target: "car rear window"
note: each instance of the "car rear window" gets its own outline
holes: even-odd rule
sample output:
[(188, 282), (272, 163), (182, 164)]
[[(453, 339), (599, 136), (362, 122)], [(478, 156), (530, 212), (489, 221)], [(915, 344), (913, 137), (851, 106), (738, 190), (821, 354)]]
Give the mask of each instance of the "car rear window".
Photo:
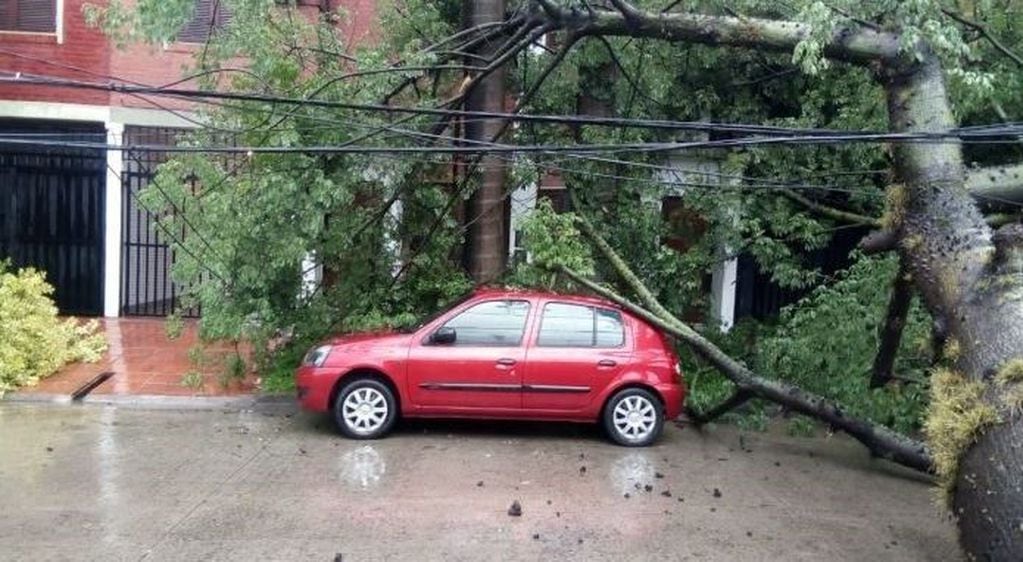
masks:
[(548, 303), (544, 307), (537, 343), (540, 347), (598, 347), (602, 348), (619, 347), (624, 344), (624, 328), (621, 315), (616, 311), (581, 305), (562, 303)]

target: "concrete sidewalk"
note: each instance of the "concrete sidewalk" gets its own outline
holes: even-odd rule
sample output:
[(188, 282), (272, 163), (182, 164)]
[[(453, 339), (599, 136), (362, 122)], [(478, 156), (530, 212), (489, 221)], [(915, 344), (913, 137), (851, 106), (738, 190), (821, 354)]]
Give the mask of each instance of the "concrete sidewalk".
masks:
[[(558, 424), (419, 422), (402, 424), (393, 437), (368, 443), (338, 438), (326, 417), (300, 413), (279, 404), (276, 410), (171, 411), (97, 406), (57, 407), (0, 403), (0, 492), (5, 508), (0, 513), (0, 558), (14, 560), (332, 560), (340, 553), (345, 561), (398, 559), (511, 560), (957, 560), (955, 529), (935, 508), (931, 486), (916, 475), (870, 458), (861, 446), (845, 438), (797, 439), (774, 433), (745, 434), (726, 426), (703, 433), (670, 426), (658, 446), (637, 450), (610, 445), (594, 427)], [(508, 516), (512, 501), (522, 504), (522, 516)]]

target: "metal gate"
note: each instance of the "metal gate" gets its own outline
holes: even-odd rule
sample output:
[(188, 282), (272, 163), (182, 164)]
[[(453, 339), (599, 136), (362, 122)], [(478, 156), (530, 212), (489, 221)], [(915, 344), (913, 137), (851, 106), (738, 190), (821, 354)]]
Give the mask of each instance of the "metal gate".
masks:
[[(138, 200), (138, 193), (152, 182), (159, 165), (168, 159), (168, 153), (146, 152), (125, 152), (122, 176), (122, 192), (123, 196), (121, 314), (127, 316), (165, 316), (174, 312), (190, 317), (199, 316), (198, 308), (182, 308), (181, 298), (185, 290), (171, 279), (171, 269), (175, 260), (174, 252), (160, 233), (152, 216)], [(171, 128), (125, 127), (124, 145), (172, 145), (184, 129)], [(183, 237), (185, 233), (181, 232), (176, 235)]]
[(25, 120), (2, 120), (0, 124), (0, 134), (9, 139), (37, 141), (41, 144), (18, 144), (0, 141), (0, 259), (10, 259), (15, 267), (29, 266), (45, 271), (47, 280), (55, 289), (54, 297), (60, 313), (75, 315), (101, 315), (103, 311), (104, 215), (106, 156), (104, 150), (45, 146), (44, 142), (76, 140), (105, 143), (106, 135), (102, 125)]
[[(812, 291), (813, 287), (802, 289), (783, 289), (771, 280), (770, 275), (764, 273), (751, 255), (742, 253), (738, 260), (738, 273), (736, 297), (736, 318), (751, 317), (762, 320), (776, 317), (785, 306), (795, 303)], [(806, 265), (819, 269), (822, 274), (829, 276), (851, 265), (850, 254), (869, 230), (860, 226), (836, 231), (828, 245), (820, 249), (808, 253), (805, 260)]]

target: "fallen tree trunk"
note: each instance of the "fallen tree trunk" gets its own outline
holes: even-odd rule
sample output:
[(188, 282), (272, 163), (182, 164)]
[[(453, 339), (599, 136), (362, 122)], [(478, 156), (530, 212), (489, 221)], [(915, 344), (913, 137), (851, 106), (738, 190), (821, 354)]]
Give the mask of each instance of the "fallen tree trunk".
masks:
[(628, 310), (687, 345), (737, 386), (739, 390), (783, 406), (793, 411), (822, 421), (835, 429), (845, 432), (868, 448), (872, 454), (922, 472), (932, 472), (932, 461), (926, 445), (883, 426), (867, 421), (848, 417), (840, 406), (826, 399), (786, 383), (758, 376), (742, 364), (734, 360), (690, 327), (673, 316), (664, 317), (648, 310), (566, 268), (562, 268), (562, 272), (579, 284)]
[[(613, 291), (590, 281), (571, 269), (561, 266), (561, 271), (577, 283), (625, 308), (678, 339), (707, 361), (737, 386), (736, 406), (742, 393), (752, 395), (778, 404), (794, 411), (822, 421), (834, 428), (845, 432), (863, 444), (875, 455), (923, 472), (932, 472), (933, 463), (926, 445), (881, 425), (849, 417), (840, 406), (824, 398), (783, 382), (762, 377), (728, 355), (692, 328), (665, 309), (617, 253), (601, 236), (583, 215), (579, 214), (579, 224), (582, 231), (644, 305), (637, 305)], [(579, 210), (578, 202), (573, 199), (573, 206)]]

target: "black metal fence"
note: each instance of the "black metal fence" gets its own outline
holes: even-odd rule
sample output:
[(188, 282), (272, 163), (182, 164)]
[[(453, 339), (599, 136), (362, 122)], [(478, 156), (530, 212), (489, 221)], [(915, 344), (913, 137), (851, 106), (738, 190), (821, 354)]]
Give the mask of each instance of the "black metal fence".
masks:
[(101, 315), (103, 310), (104, 234), (106, 159), (105, 150), (43, 146), (34, 142), (74, 140), (105, 143), (105, 132), (102, 124), (82, 124), (36, 120), (0, 120), (0, 132), (9, 142), (0, 142), (0, 259), (8, 259), (17, 267), (29, 266), (45, 271), (47, 279), (55, 288), (54, 298), (61, 313), (75, 315)]
[[(772, 281), (769, 275), (761, 271), (754, 258), (747, 254), (739, 256), (737, 278), (736, 307), (736, 319), (751, 317), (761, 320), (777, 316), (784, 306), (794, 303), (811, 292), (812, 288), (797, 290), (782, 288)], [(818, 268), (825, 275), (831, 275), (851, 265), (850, 254), (869, 229), (863, 228), (849, 228), (836, 231), (830, 243), (822, 249), (810, 252), (806, 260), (807, 265)]]
[[(156, 225), (153, 217), (139, 200), (138, 193), (152, 183), (159, 165), (168, 159), (168, 154), (155, 152), (125, 152), (122, 175), (123, 210), (122, 219), (122, 257), (121, 314), (125, 316), (165, 316), (175, 312), (188, 317), (197, 317), (201, 311), (196, 307), (184, 308), (181, 301), (185, 289), (171, 280), (171, 270), (175, 261), (175, 253)], [(174, 128), (125, 127), (124, 145), (172, 145), (183, 130)], [(174, 234), (182, 238), (187, 234), (183, 231)]]

